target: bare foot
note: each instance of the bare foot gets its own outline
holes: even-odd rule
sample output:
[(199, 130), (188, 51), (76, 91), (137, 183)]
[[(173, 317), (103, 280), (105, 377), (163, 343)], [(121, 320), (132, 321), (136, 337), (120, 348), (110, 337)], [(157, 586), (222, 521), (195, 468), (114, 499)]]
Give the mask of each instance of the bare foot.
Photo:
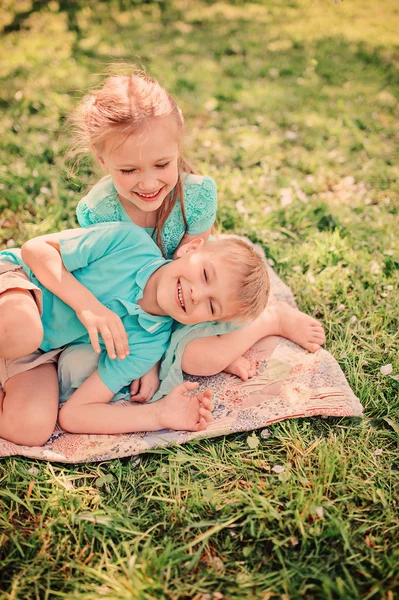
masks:
[(247, 381), (248, 379), (253, 377), (256, 373), (256, 369), (254, 365), (248, 359), (243, 356), (241, 356), (235, 360), (227, 366), (224, 370), (226, 372), (237, 376), (243, 381)]
[(324, 344), (325, 340), (324, 328), (317, 320), (296, 309), (293, 308), (284, 302), (278, 302), (267, 307), (264, 312), (259, 318), (264, 332), (264, 336), (273, 335), (283, 336), (301, 346), (310, 352), (316, 352)]
[(208, 423), (213, 419), (212, 414), (213, 404), (210, 399), (212, 394), (210, 390), (187, 395), (187, 393), (193, 392), (199, 385), (195, 382), (186, 382), (176, 387), (166, 396), (157, 402), (156, 405), (159, 409), (158, 418), (160, 429), (166, 429), (194, 431), (200, 431), (206, 429)]

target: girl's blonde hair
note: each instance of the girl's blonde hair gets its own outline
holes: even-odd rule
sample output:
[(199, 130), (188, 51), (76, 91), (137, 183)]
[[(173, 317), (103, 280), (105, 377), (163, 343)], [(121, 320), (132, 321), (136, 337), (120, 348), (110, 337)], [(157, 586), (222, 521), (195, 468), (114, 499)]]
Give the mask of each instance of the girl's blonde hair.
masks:
[[(117, 135), (122, 143), (130, 135), (136, 132), (150, 119), (174, 116), (180, 141), (183, 137), (184, 125), (184, 118), (174, 98), (159, 83), (145, 71), (134, 66), (129, 68), (129, 74), (110, 74), (101, 87), (94, 90), (84, 98), (70, 119), (75, 133), (75, 141), (67, 157), (75, 159), (80, 155), (88, 153), (91, 146), (100, 149), (111, 136)], [(179, 198), (181, 207), (182, 217), (187, 230), (187, 223), (184, 202), (184, 191), (182, 177), (183, 172), (194, 173), (193, 169), (180, 155), (178, 162), (178, 180), (176, 186), (167, 196), (159, 209), (157, 223), (155, 229), (155, 240), (163, 253), (162, 232), (165, 223)]]

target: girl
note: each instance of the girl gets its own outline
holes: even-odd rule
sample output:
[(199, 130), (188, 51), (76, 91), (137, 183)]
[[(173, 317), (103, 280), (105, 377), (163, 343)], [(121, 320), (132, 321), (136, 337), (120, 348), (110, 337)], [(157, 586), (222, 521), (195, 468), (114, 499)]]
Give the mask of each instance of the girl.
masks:
[[(106, 174), (77, 205), (77, 217), (80, 225), (84, 227), (103, 222), (120, 221), (132, 221), (143, 228), (152, 236), (167, 258), (171, 258), (179, 247), (195, 238), (208, 239), (216, 216), (217, 196), (215, 182), (209, 177), (196, 175), (182, 156), (183, 116), (174, 99), (158, 82), (140, 70), (134, 69), (130, 75), (110, 75), (101, 88), (85, 98), (73, 117), (77, 139), (71, 154), (83, 153), (89, 148)], [(194, 375), (209, 375), (225, 370), (246, 379), (255, 373), (249, 362), (241, 355), (259, 339), (267, 335), (282, 335), (292, 339), (314, 353), (324, 341), (323, 329), (315, 320), (283, 304), (277, 304), (251, 325), (236, 332), (233, 324), (213, 324), (207, 327), (194, 326), (196, 338), (186, 344), (181, 365), (184, 371)], [(61, 400), (71, 394), (87, 376), (87, 368), (97, 360), (89, 347), (69, 347), (59, 360), (59, 373), (61, 384)], [(114, 346), (120, 359), (123, 354), (111, 316), (89, 313), (85, 319), (94, 351), (99, 352), (98, 333), (108, 342), (107, 348), (111, 357), (115, 357)], [(157, 366), (138, 381), (131, 382), (131, 399), (137, 401), (145, 401), (151, 398), (159, 384)]]

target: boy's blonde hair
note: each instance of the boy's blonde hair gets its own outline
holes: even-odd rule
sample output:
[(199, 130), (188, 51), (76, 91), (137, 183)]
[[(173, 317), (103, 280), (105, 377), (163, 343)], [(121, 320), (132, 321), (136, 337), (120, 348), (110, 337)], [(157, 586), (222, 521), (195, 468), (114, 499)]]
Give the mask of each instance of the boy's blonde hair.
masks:
[(237, 312), (227, 320), (236, 320), (241, 323), (249, 322), (255, 319), (262, 313), (266, 306), (270, 291), (270, 282), (265, 263), (261, 256), (247, 243), (237, 238), (227, 238), (214, 241), (207, 241), (203, 247), (203, 251), (210, 252), (212, 256), (219, 255), (223, 262), (229, 270), (234, 281), (231, 291), (231, 298), (237, 305)]
[[(180, 146), (184, 129), (184, 118), (174, 98), (152, 77), (142, 69), (132, 66), (128, 66), (128, 74), (111, 74), (99, 89), (95, 89), (84, 98), (69, 120), (73, 127), (75, 139), (66, 159), (76, 159), (79, 155), (88, 154), (92, 145), (99, 150), (110, 137), (116, 135), (121, 144), (126, 140), (128, 136), (138, 131), (148, 120), (172, 116), (176, 123)], [(184, 205), (184, 192), (181, 174), (194, 172), (190, 165), (180, 156), (178, 162), (178, 170), (179, 174), (177, 184), (165, 199), (158, 213), (158, 219), (155, 231), (155, 240), (158, 246), (164, 251), (162, 241), (162, 229), (179, 197), (180, 200), (182, 216), (187, 230), (187, 223)]]

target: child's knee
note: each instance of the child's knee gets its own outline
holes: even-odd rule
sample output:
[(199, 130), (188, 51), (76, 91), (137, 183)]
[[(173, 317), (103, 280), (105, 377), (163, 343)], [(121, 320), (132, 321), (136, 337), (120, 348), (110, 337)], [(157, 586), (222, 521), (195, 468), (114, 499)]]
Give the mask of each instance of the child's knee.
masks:
[(4, 294), (0, 297), (0, 356), (4, 358), (15, 358), (29, 354), (39, 348), (43, 339), (43, 329), (38, 308), (31, 294), (20, 291), (19, 292)]
[(14, 414), (3, 414), (1, 418), (2, 419), (1, 428), (1, 435), (13, 443), (26, 446), (41, 446), (47, 442), (53, 432), (56, 422), (56, 418), (51, 414), (46, 414), (42, 411), (38, 411), (36, 407), (32, 407), (32, 410), (26, 410), (17, 416)]

